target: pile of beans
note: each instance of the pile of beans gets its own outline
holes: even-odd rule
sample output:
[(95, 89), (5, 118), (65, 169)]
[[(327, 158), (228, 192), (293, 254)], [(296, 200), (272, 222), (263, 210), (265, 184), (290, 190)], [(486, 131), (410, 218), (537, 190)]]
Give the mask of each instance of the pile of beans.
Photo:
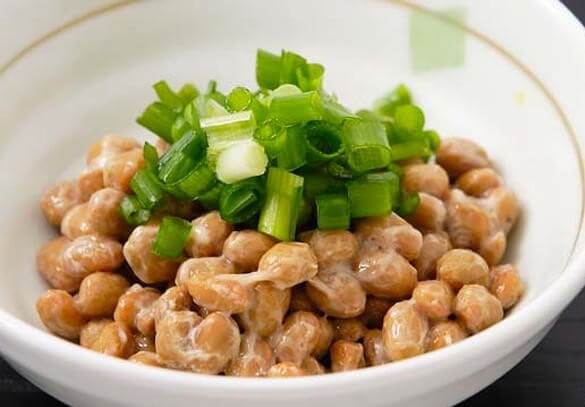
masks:
[[(484, 150), (473, 142), (460, 139), (444, 139), (434, 163), (411, 162), (404, 165), (403, 185), (406, 190), (420, 192), (421, 204), (406, 220), (395, 215), (357, 220), (351, 230), (304, 231), (296, 242), (279, 242), (255, 230), (236, 230), (215, 212), (202, 213), (195, 203), (171, 202), (147, 224), (131, 229), (119, 215), (118, 205), (129, 189), (129, 180), (143, 164), (141, 146), (134, 140), (108, 135), (90, 148), (86, 168), (75, 182), (62, 182), (46, 190), (40, 203), (48, 222), (60, 228), (62, 235), (44, 245), (37, 254), (38, 270), (52, 287), (36, 302), (40, 318), (51, 332), (92, 350), (141, 364), (211, 374), (263, 377), (286, 377), (345, 371), (397, 361), (447, 346), (496, 324), (523, 294), (523, 284), (514, 266), (500, 263), (507, 244), (507, 236), (519, 216), (519, 207), (514, 194), (503, 186)], [(193, 226), (183, 259), (171, 260), (157, 257), (150, 251), (164, 213), (192, 220)]]

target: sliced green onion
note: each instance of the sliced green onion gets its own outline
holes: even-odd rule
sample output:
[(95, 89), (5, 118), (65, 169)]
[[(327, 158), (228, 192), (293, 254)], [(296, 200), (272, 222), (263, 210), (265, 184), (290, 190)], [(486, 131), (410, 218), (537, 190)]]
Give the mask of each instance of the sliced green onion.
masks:
[(299, 94), (273, 98), (269, 108), (268, 117), (283, 125), (291, 125), (314, 120), (320, 120), (323, 115), (323, 108), (319, 93), (315, 91), (310, 91)]
[(188, 84), (183, 85), (177, 94), (183, 101), (184, 105), (186, 105), (193, 101), (199, 94), (199, 91), (196, 86), (190, 83), (186, 83)]
[(424, 131), (423, 135), (424, 137), (427, 141), (430, 148), (432, 152), (436, 152), (440, 146), (441, 140), (439, 135), (436, 131), (432, 130), (426, 130), (428, 131)]
[(143, 156), (146, 168), (152, 171), (156, 171), (157, 166), (159, 158), (158, 157), (158, 153), (156, 149), (151, 143), (145, 142), (143, 149)]
[(348, 198), (346, 194), (321, 194), (316, 197), (317, 217), (317, 224), (319, 229), (348, 229), (350, 225), (350, 208)]
[(395, 109), (399, 106), (410, 104), (412, 101), (411, 95), (409, 90), (404, 84), (400, 84), (388, 94), (376, 103), (375, 111), (385, 116), (394, 117)]
[(350, 205), (350, 210), (352, 218), (356, 218), (376, 216), (381, 216), (387, 214), (392, 210), (392, 206), (389, 183), (382, 180), (370, 179), (367, 177), (363, 177), (357, 180), (348, 182), (347, 187)]
[(252, 140), (256, 125), (252, 111), (244, 111), (231, 114), (215, 117), (206, 118), (201, 120), (201, 127), (206, 131), (208, 142), (210, 148), (220, 150), (235, 142), (247, 140)]
[(296, 74), (297, 82), (300, 88), (304, 91), (318, 90), (321, 89), (322, 85), (325, 69), (322, 64), (312, 63), (310, 64), (306, 64), (299, 66), (296, 70)]
[(198, 200), (205, 209), (210, 210), (214, 210), (219, 208), (219, 201), (221, 192), (226, 185), (218, 181), (213, 187), (199, 197)]
[(275, 89), (280, 83), (281, 57), (258, 48), (256, 58), (256, 81), (261, 88), (268, 89)]
[(400, 216), (404, 217), (414, 213), (420, 204), (420, 198), (419, 193), (415, 192), (410, 194), (403, 194), (400, 204), (397, 210), (397, 212)]
[(354, 178), (354, 173), (348, 168), (340, 162), (332, 161), (327, 164), (326, 169), (327, 173), (336, 178), (345, 179), (350, 179)]
[(221, 106), (225, 108), (226, 104), (226, 96), (222, 93), (217, 90), (218, 85), (216, 80), (210, 80), (208, 83), (207, 90), (205, 95), (207, 99), (213, 100), (219, 104)]
[(161, 158), (158, 163), (158, 172), (162, 181), (166, 183), (173, 183), (186, 176), (195, 165), (204, 155), (206, 144), (205, 134), (200, 131), (195, 132), (189, 131), (183, 137), (173, 144)]
[(137, 119), (137, 123), (151, 131), (169, 143), (174, 143), (171, 134), (171, 128), (178, 114), (171, 109), (171, 108), (160, 102), (154, 102), (146, 108), (146, 109)]
[(398, 176), (400, 178), (401, 178), (404, 172), (403, 168), (399, 165), (393, 162), (392, 162), (388, 164), (387, 169), (388, 171), (392, 172)]
[(281, 85), (270, 93), (270, 97), (265, 100), (271, 102), (272, 99), (276, 97), (282, 97), (295, 95), (300, 94), (304, 93), (303, 92), (300, 88), (295, 85), (291, 84), (285, 84)]
[(222, 117), (228, 115), (229, 113), (226, 108), (215, 99), (210, 98), (205, 101), (202, 117), (209, 118), (218, 117)]
[(370, 110), (363, 109), (356, 112), (357, 116), (365, 120), (372, 121), (380, 121), (382, 120), (382, 116), (381, 116), (377, 113)]
[(233, 144), (222, 151), (217, 158), (216, 169), (217, 176), (219, 180), (227, 184), (232, 184), (238, 181), (248, 178), (258, 176), (264, 173), (268, 164), (268, 160), (263, 147), (251, 139)]
[(180, 112), (183, 108), (184, 104), (184, 100), (176, 93), (172, 90), (166, 81), (159, 81), (153, 85), (155, 91), (161, 102), (169, 107), (175, 111)]
[(258, 227), (259, 231), (270, 235), (280, 240), (294, 240), (297, 222), (303, 191), (303, 177), (291, 173), (279, 168), (271, 167), (268, 173), (265, 202), (261, 212)]
[(145, 168), (143, 168), (134, 175), (130, 183), (130, 187), (135, 194), (141, 206), (146, 209), (151, 210), (159, 206), (162, 202), (165, 196), (164, 191), (159, 181), (154, 173)]
[(254, 140), (264, 147), (265, 151), (269, 158), (276, 158), (278, 154), (282, 149), (285, 131), (271, 121), (267, 121), (261, 126), (257, 128), (254, 134)]
[(172, 184), (185, 177), (193, 169), (197, 162), (196, 160), (181, 152), (175, 152), (167, 156), (165, 153), (165, 160), (160, 163), (158, 173), (160, 180), (166, 184)]
[(197, 109), (196, 103), (197, 102), (193, 101), (186, 106), (183, 112), (183, 117), (188, 124), (190, 125), (193, 130), (201, 130), (200, 123), (200, 115)]
[(306, 59), (299, 55), (295, 53), (288, 51), (283, 50), (281, 55), (280, 72), (280, 84), (289, 84), (298, 85), (297, 74), (297, 69), (303, 66), (307, 63)]
[(251, 93), (247, 88), (241, 87), (235, 87), (227, 96), (227, 100), (226, 100), (228, 108), (233, 112), (237, 112), (241, 111), (246, 110), (250, 107), (253, 97)]
[(250, 105), (250, 110), (252, 110), (256, 123), (262, 123), (265, 121), (268, 114), (268, 108), (257, 98), (259, 97), (254, 97), (251, 102)]
[(182, 138), (185, 133), (192, 130), (192, 126), (185, 120), (184, 116), (178, 115), (176, 119), (171, 128), (171, 136), (174, 142)]
[(207, 139), (205, 133), (202, 131), (191, 131), (184, 135), (174, 144), (171, 147), (168, 151), (175, 152), (173, 151), (178, 151), (183, 153), (194, 159), (198, 160), (203, 157), (204, 157), (205, 149), (207, 146)]
[(314, 172), (310, 172), (304, 175), (304, 187), (303, 189), (305, 198), (310, 201), (314, 201), (317, 195), (327, 192), (337, 192), (345, 190), (344, 182), (326, 174)]
[(297, 219), (297, 226), (301, 226), (306, 225), (310, 222), (313, 214), (313, 205), (307, 199), (303, 198), (300, 202), (299, 212)]
[(217, 92), (217, 90), (218, 84), (216, 80), (209, 80), (207, 84), (206, 93), (206, 95), (210, 95)]
[(267, 108), (269, 107), (272, 100), (272, 92), (268, 90), (261, 90), (257, 91), (255, 96), (256, 100), (266, 107)]
[(191, 231), (192, 225), (190, 222), (177, 217), (169, 216), (165, 216), (162, 220), (154, 242), (152, 248), (152, 252), (159, 257), (175, 259), (181, 257)]
[(122, 199), (119, 207), (120, 213), (127, 224), (131, 226), (136, 226), (144, 224), (150, 219), (151, 213), (149, 210), (143, 208), (138, 200), (135, 196), (127, 196)]
[(393, 208), (399, 206), (401, 199), (400, 178), (396, 173), (389, 171), (384, 172), (367, 174), (363, 177), (371, 182), (384, 182), (388, 183), (389, 188), (389, 192), (391, 203)]
[(358, 117), (350, 111), (350, 110), (331, 98), (327, 99), (323, 98), (323, 120), (334, 125), (338, 126), (342, 124), (344, 120)]
[(278, 167), (291, 171), (299, 168), (306, 164), (307, 154), (307, 148), (305, 138), (305, 130), (299, 125), (294, 126), (283, 129), (282, 142), (281, 148), (277, 156), (277, 161)]
[(194, 166), (189, 173), (179, 180), (172, 184), (167, 185), (167, 189), (174, 195), (179, 198), (195, 200), (210, 190), (216, 182), (216, 178), (214, 172), (210, 169), (205, 161), (202, 160)]
[(324, 122), (311, 122), (306, 127), (307, 157), (309, 163), (322, 163), (333, 159), (341, 155), (344, 149), (341, 134), (338, 128)]
[(391, 148), (391, 157), (392, 161), (399, 161), (407, 159), (416, 157), (423, 158), (431, 156), (431, 151), (427, 145), (424, 141), (411, 141), (398, 144), (393, 144)]
[(221, 192), (219, 200), (219, 208), (221, 217), (225, 220), (231, 223), (237, 224), (246, 222), (250, 220), (259, 213), (263, 203), (265, 193), (263, 181), (257, 177), (238, 182), (231, 185), (225, 186)]
[(394, 114), (395, 125), (398, 130), (409, 135), (415, 135), (423, 130), (425, 122), (424, 114), (420, 108), (416, 106), (408, 104), (397, 107)]
[(366, 121), (361, 119), (345, 120), (342, 130), (342, 136), (344, 143), (349, 166), (356, 172), (364, 172), (380, 168), (387, 166), (390, 161), (390, 150), (384, 126), (378, 122)]

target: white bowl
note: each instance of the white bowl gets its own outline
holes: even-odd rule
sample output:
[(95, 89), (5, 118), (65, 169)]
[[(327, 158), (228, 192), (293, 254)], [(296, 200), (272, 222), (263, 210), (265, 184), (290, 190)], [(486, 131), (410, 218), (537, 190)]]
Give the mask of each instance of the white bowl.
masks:
[[(579, 145), (585, 132), (584, 96), (585, 92), (585, 30), (561, 4), (552, 0), (522, 0), (495, 2), (468, 0), (381, 0), (193, 1), (129, 2), (88, 11), (84, 17), (53, 31), (0, 69), (1, 124), (0, 183), (4, 196), (0, 214), (0, 270), (0, 352), (24, 376), (59, 399), (76, 406), (189, 406), (193, 404), (223, 406), (299, 406), (440, 406), (455, 403), (482, 389), (517, 364), (543, 337), (566, 306), (585, 284), (585, 257), (580, 240), (583, 227), (583, 156)], [(486, 331), (449, 348), (393, 364), (346, 373), (282, 380), (252, 379), (206, 376), (140, 366), (90, 352), (46, 333), (35, 314), (34, 301), (46, 286), (34, 269), (35, 250), (53, 234), (38, 211), (38, 198), (43, 188), (79, 168), (85, 148), (103, 132), (145, 134), (132, 120), (154, 96), (148, 86), (163, 77), (175, 84), (191, 79), (203, 85), (208, 78), (216, 78), (224, 89), (240, 83), (252, 85), (255, 48), (292, 49), (326, 65), (326, 86), (354, 107), (369, 106), (370, 102), (398, 82), (408, 83), (427, 114), (428, 124), (444, 135), (460, 135), (478, 140), (486, 147), (509, 185), (517, 192), (524, 208), (521, 223), (515, 232), (509, 257), (519, 268), (528, 288), (522, 301), (505, 320)], [(4, 15), (3, 26), (9, 31), (22, 32), (21, 19)], [(456, 8), (448, 15), (465, 19), (447, 20), (430, 10), (448, 5)], [(32, 20), (41, 13), (33, 2), (18, 10)]]

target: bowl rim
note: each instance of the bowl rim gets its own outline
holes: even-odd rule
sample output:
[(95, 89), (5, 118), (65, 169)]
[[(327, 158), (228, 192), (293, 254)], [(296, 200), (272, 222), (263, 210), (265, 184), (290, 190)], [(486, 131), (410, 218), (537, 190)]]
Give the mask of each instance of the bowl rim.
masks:
[[(122, 375), (143, 383), (156, 383), (189, 392), (203, 387), (213, 392), (224, 392), (232, 390), (259, 393), (279, 391), (288, 393), (298, 390), (322, 390), (334, 385), (341, 389), (345, 386), (352, 387), (381, 377), (404, 376), (414, 376), (422, 370), (434, 365), (440, 365), (444, 368), (460, 366), (464, 355), (465, 359), (480, 358), (486, 349), (509, 347), (527, 333), (535, 333), (546, 328), (575, 297), (585, 285), (585, 249), (572, 253), (566, 266), (557, 279), (539, 295), (518, 312), (512, 314), (480, 335), (472, 336), (455, 345), (399, 362), (347, 372), (315, 376), (292, 378), (288, 380), (273, 380), (265, 378), (244, 378), (198, 374), (139, 365), (90, 351), (33, 326), (0, 309), (0, 335), (28, 349), (32, 353), (51, 354), (52, 358), (62, 359), (63, 363), (74, 365), (82, 363), (87, 372), (99, 375), (111, 375), (113, 371), (118, 378)], [(535, 5), (545, 6), (550, 14), (564, 23), (565, 35), (575, 41), (577, 47), (585, 51), (585, 29), (573, 14), (559, 0), (540, 0)], [(585, 225), (581, 224), (576, 236), (577, 242), (584, 231)], [(137, 0), (125, 0), (121, 4), (135, 4)], [(583, 158), (583, 150), (577, 145), (577, 152)], [(391, 0), (400, 3), (406, 3), (406, 0)], [(8, 61), (7, 69), (14, 61)]]

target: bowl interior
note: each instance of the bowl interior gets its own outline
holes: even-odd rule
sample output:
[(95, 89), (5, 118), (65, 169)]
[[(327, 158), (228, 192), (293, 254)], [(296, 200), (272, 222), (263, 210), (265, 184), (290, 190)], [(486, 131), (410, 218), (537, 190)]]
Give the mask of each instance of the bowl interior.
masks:
[[(326, 87), (352, 108), (371, 107), (372, 101), (400, 82), (408, 84), (427, 115), (427, 124), (444, 136), (470, 137), (484, 146), (507, 184), (517, 193), (523, 209), (521, 220), (511, 238), (508, 260), (517, 264), (528, 289), (516, 313), (560, 275), (573, 249), (581, 217), (582, 191), (578, 159), (569, 134), (556, 110), (537, 83), (491, 43), (464, 30), (395, 1), (320, 1), (318, 6), (309, 0), (274, 2), (263, 0), (243, 2), (220, 0), (212, 2), (177, 0), (168, 8), (155, 1), (132, 4), (91, 19), (51, 39), (0, 76), (0, 91), (7, 106), (1, 111), (0, 180), (5, 195), (0, 210), (0, 267), (1, 271), (0, 308), (33, 325), (41, 326), (34, 309), (35, 300), (47, 286), (35, 271), (35, 251), (56, 233), (44, 221), (37, 204), (44, 188), (61, 179), (74, 177), (81, 167), (87, 147), (100, 136), (108, 132), (140, 137), (147, 135), (133, 120), (154, 97), (149, 86), (163, 77), (175, 85), (191, 80), (203, 88), (209, 79), (217, 79), (222, 90), (240, 84), (253, 87), (255, 52), (259, 47), (277, 52), (284, 47), (326, 65)], [(459, 50), (446, 57), (431, 39), (438, 34), (445, 39), (444, 50)], [(449, 17), (465, 19), (467, 9), (449, 9)], [(305, 12), (315, 6), (323, 12)]]

